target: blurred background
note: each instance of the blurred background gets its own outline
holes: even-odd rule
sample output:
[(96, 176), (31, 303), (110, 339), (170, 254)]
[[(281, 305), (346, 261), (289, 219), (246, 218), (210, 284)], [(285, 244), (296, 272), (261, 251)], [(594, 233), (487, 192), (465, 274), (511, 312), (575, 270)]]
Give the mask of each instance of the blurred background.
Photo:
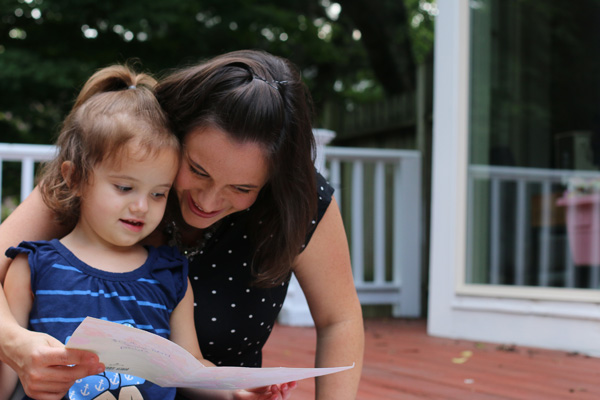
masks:
[(340, 131), (341, 114), (364, 104), (414, 91), (417, 66), (431, 60), (433, 41), (433, 21), (436, 11), (434, 2), (418, 0), (372, 0), (368, 1), (292, 0), (284, 2), (273, 0), (202, 0), (190, 1), (152, 0), (107, 1), (83, 0), (0, 0), (0, 142), (51, 144), (58, 126), (85, 80), (96, 70), (110, 64), (137, 60), (139, 69), (159, 76), (170, 69), (200, 61), (225, 52), (240, 49), (261, 49), (288, 58), (300, 67), (303, 77), (314, 97), (317, 111), (316, 126)]
[[(138, 70), (151, 73), (158, 78), (175, 68), (197, 63), (222, 53), (240, 49), (261, 49), (289, 59), (298, 66), (314, 100), (316, 112), (314, 126), (336, 134), (330, 145), (351, 148), (360, 147), (419, 150), (423, 173), (409, 173), (416, 180), (415, 201), (422, 202), (421, 236), (405, 222), (406, 235), (419, 237), (411, 252), (423, 254), (422, 260), (414, 258), (415, 280), (423, 274), (422, 282), (415, 282), (416, 315), (420, 314), (418, 303), (425, 303), (425, 291), (419, 291), (426, 281), (427, 268), (433, 89), (433, 42), (435, 17), (438, 13), (435, 1), (400, 0), (290, 0), (285, 2), (274, 0), (128, 0), (0, 0), (0, 143), (52, 144), (81, 86), (98, 69), (114, 63), (134, 63)], [(336, 194), (341, 205), (349, 239), (360, 252), (353, 254), (353, 263), (365, 272), (367, 280), (374, 280), (373, 258), (377, 252), (373, 243), (374, 208), (385, 209), (385, 219), (391, 219), (398, 200), (389, 189), (378, 207), (373, 187), (374, 159), (365, 160), (365, 179), (353, 176), (357, 159), (353, 156), (339, 163)], [(1, 222), (24, 197), (21, 162), (6, 160), (0, 167)], [(395, 296), (381, 293), (385, 305), (369, 307), (366, 315), (390, 315), (390, 303), (397, 302), (399, 262), (392, 262), (394, 249), (393, 224), (389, 223), (383, 234), (387, 243), (384, 258), (380, 258), (379, 279), (393, 282)], [(394, 163), (385, 168), (385, 186), (394, 187)], [(357, 193), (365, 193), (364, 205), (358, 202)], [(420, 211), (411, 208), (407, 213), (421, 215)], [(358, 263), (364, 259), (365, 267)]]

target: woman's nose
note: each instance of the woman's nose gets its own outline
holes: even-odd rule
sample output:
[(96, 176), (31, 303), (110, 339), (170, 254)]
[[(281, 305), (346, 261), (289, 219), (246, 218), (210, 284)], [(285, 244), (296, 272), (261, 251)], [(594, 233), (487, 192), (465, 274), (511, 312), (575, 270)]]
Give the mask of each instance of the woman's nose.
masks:
[(198, 197), (199, 203), (198, 205), (206, 212), (211, 212), (216, 211), (220, 209), (221, 200), (221, 196), (220, 191), (215, 185), (211, 185), (203, 188), (199, 192)]

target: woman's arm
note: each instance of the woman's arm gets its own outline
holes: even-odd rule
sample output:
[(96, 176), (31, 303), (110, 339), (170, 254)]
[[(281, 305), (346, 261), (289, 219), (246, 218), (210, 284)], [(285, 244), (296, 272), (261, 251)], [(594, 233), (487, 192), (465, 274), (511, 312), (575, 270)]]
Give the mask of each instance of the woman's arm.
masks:
[[(0, 287), (0, 359), (17, 372), (27, 394), (31, 397), (42, 399), (59, 399), (55, 388), (66, 391), (76, 379), (101, 372), (104, 368), (95, 354), (79, 350), (67, 349), (60, 342), (48, 335), (29, 331), (21, 326), (15, 319), (10, 310), (2, 287)], [(54, 223), (53, 213), (44, 205), (37, 187), (18, 208), (4, 221), (0, 225), (0, 282), (3, 282), (12, 260), (4, 256), (4, 252), (8, 247), (17, 245), (23, 240), (32, 240), (49, 239), (66, 234), (66, 229)]]
[[(28, 316), (31, 309), (33, 299), (32, 298), (30, 286), (30, 270), (26, 255), (20, 255), (12, 262), (12, 266), (6, 275), (5, 284), (7, 302), (14, 317), (16, 322), (22, 327), (26, 327), (28, 322)], [(2, 385), (0, 388), (0, 399), (8, 399), (10, 395), (16, 387), (18, 379), (16, 372), (5, 363), (0, 363), (0, 382)]]
[[(198, 342), (196, 332), (194, 321), (193, 306), (193, 293), (191, 289), (191, 285), (188, 280), (188, 289), (184, 297), (173, 311), (170, 318), (171, 332), (170, 340), (176, 343), (188, 351), (201, 362), (204, 366), (214, 367), (214, 364), (203, 358)], [(291, 392), (296, 386), (295, 382), (287, 384), (276, 385), (250, 390), (236, 390), (232, 391), (216, 390), (209, 390), (184, 388), (178, 390), (186, 396), (198, 400), (202, 399), (223, 400), (285, 400), (289, 398)]]
[(18, 245), (22, 240), (48, 240), (61, 237), (68, 233), (69, 228), (57, 224), (54, 220), (54, 214), (44, 203), (38, 188), (36, 187), (30, 195), (13, 211), (9, 217), (0, 224), (0, 283), (3, 282), (8, 268), (12, 260), (3, 254), (9, 247)]
[(0, 261), (0, 283), (3, 282), (8, 268), (12, 260), (4, 255), (5, 250), (12, 246), (17, 246), (22, 240), (48, 240), (61, 237), (68, 233), (69, 228), (57, 224), (54, 220), (54, 214), (44, 203), (38, 188), (36, 187), (30, 195), (11, 213), (9, 217), (0, 224), (0, 248), (1, 252)]
[(307, 247), (298, 257), (294, 272), (305, 295), (317, 330), (316, 367), (335, 367), (356, 364), (351, 370), (316, 378), (316, 398), (320, 400), (355, 399), (361, 374), (364, 346), (364, 334), (361, 308), (354, 285), (351, 267), (348, 245), (338, 205), (334, 198), (317, 227)]

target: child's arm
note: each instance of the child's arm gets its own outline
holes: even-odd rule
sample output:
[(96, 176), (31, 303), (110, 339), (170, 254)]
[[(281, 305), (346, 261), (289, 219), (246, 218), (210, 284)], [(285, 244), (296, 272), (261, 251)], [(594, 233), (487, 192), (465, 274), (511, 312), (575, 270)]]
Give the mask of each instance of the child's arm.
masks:
[[(215, 365), (203, 358), (198, 342), (194, 320), (194, 308), (193, 293), (188, 279), (188, 288), (184, 297), (173, 311), (170, 318), (171, 332), (170, 339), (184, 348), (193, 355), (204, 365), (210, 367)], [(288, 398), (292, 390), (296, 387), (296, 383), (294, 382), (288, 384), (274, 385), (262, 388), (249, 390), (237, 390), (233, 391), (223, 390), (210, 390), (183, 388), (179, 389), (185, 396), (196, 399), (235, 400), (284, 400)]]
[[(33, 301), (33, 296), (31, 292), (30, 269), (26, 255), (22, 254), (15, 258), (7, 272), (4, 286), (8, 304), (13, 315), (20, 326), (27, 327), (29, 314)], [(17, 373), (5, 363), (0, 363), (0, 400), (9, 399), (11, 394), (15, 390), (18, 379)]]
[(183, 298), (175, 308), (171, 314), (170, 321), (170, 327), (171, 331), (170, 340), (187, 350), (205, 366), (214, 366), (214, 364), (203, 358), (198, 342), (194, 320), (194, 305), (193, 293), (191, 289), (191, 285), (188, 278), (187, 291)]

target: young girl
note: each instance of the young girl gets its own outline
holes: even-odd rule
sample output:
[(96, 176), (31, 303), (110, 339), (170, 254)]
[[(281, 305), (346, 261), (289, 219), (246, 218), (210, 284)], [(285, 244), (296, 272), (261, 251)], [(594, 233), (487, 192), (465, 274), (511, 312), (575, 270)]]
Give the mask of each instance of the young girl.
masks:
[[(5, 280), (5, 290), (10, 308), (21, 325), (50, 335), (65, 344), (77, 326), (87, 316), (105, 319), (146, 330), (170, 339), (182, 346), (206, 365), (211, 365), (201, 354), (193, 322), (193, 294), (188, 288), (188, 261), (174, 248), (163, 246), (157, 248), (139, 245), (140, 241), (155, 230), (163, 217), (169, 191), (179, 166), (179, 144), (168, 128), (167, 120), (153, 93), (154, 79), (144, 74), (136, 74), (125, 66), (113, 66), (98, 71), (85, 84), (63, 126), (57, 142), (60, 154), (44, 168), (40, 186), (44, 201), (57, 215), (60, 223), (75, 227), (60, 240), (24, 242), (7, 250), (7, 256), (14, 258)], [(174, 399), (176, 388), (163, 388), (139, 378), (104, 371), (77, 381), (66, 393), (55, 393), (69, 399)], [(285, 385), (268, 387), (253, 391), (211, 392), (200, 390), (188, 390), (194, 398), (255, 399), (275, 399), (284, 394)], [(17, 380), (16, 374), (3, 364), (0, 370), (0, 383), (5, 396), (9, 395)]]

